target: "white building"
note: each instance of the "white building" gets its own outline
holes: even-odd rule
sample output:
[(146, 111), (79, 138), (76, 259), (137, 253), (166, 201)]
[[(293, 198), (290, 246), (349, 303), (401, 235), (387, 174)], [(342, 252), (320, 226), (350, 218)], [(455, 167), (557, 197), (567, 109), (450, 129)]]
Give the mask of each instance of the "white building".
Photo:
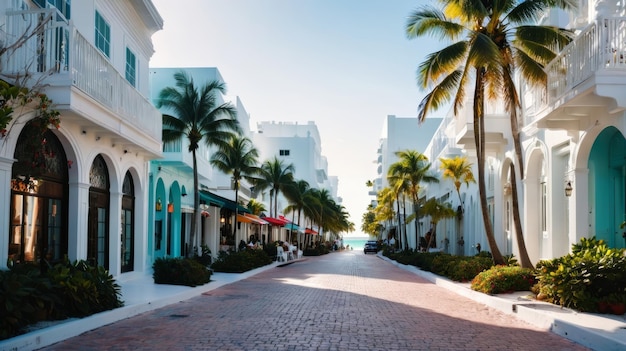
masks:
[[(375, 195), (384, 188), (389, 186), (387, 179), (387, 173), (390, 165), (398, 161), (396, 152), (407, 150), (415, 150), (423, 154), (442, 121), (442, 118), (427, 118), (423, 123), (419, 124), (416, 117), (397, 117), (394, 115), (388, 115), (384, 122), (377, 152), (377, 176), (373, 182), (373, 187), (369, 195)], [(404, 227), (407, 229), (406, 236), (409, 247), (415, 247), (416, 241), (416, 234), (415, 225), (411, 223), (405, 226), (403, 218), (405, 213), (407, 217), (414, 212), (410, 199), (401, 205), (407, 205), (400, 212), (402, 237), (400, 240), (404, 240)], [(385, 231), (387, 233), (393, 228), (398, 231), (398, 223), (396, 218)]]
[[(305, 124), (289, 122), (273, 122), (265, 121), (257, 124), (257, 132), (252, 136), (255, 147), (259, 150), (260, 161), (272, 160), (275, 156), (286, 165), (293, 164), (295, 170), (294, 175), (295, 180), (306, 180), (311, 188), (327, 189), (339, 205), (342, 200), (337, 196), (338, 178), (328, 175), (328, 160), (322, 155), (320, 134), (314, 122), (310, 121)], [(279, 195), (277, 208), (280, 213), (288, 204), (283, 196)], [(261, 193), (258, 198), (265, 203), (269, 203), (269, 193)]]
[[(60, 111), (60, 127), (41, 134), (31, 122), (36, 111), (31, 104), (15, 110), (7, 135), (0, 138), (0, 227), (10, 231), (0, 231), (0, 265), (4, 267), (8, 258), (14, 262), (53, 263), (62, 260), (66, 254), (70, 260), (83, 259), (105, 266), (115, 276), (125, 273), (145, 271), (150, 268), (145, 249), (147, 242), (147, 177), (149, 160), (161, 157), (161, 116), (149, 100), (148, 64), (153, 52), (151, 37), (155, 32), (162, 29), (163, 21), (151, 1), (106, 1), (102, 0), (50, 1), (8, 0), (0, 2), (0, 27), (3, 31), (2, 42), (7, 47), (38, 25), (43, 25), (43, 29), (14, 51), (9, 51), (1, 57), (0, 73), (8, 83), (15, 83), (15, 76), (30, 78), (23, 84), (39, 89), (54, 101), (53, 108)], [(37, 171), (33, 169), (35, 158), (40, 167)]]
[[(578, 12), (570, 14), (555, 10), (547, 13), (540, 22), (571, 28), (577, 32), (576, 39), (561, 52), (545, 69), (548, 75), (547, 89), (533, 89), (519, 82), (524, 110), (520, 123), (523, 146), (524, 178), (517, 181), (525, 244), (532, 262), (562, 256), (570, 251), (571, 245), (592, 236), (605, 240), (609, 246), (621, 248), (626, 246), (625, 230), (619, 226), (626, 220), (626, 139), (626, 59), (626, 6), (621, 2), (601, 0), (580, 0)], [(504, 254), (519, 255), (512, 218), (510, 175), (510, 164), (517, 164), (513, 150), (509, 120), (501, 106), (488, 104), (486, 130), (488, 139), (486, 171), (489, 212), (500, 251)], [(446, 118), (444, 125), (429, 147), (430, 158), (461, 154), (469, 155), (469, 162), (475, 162), (471, 106), (470, 102), (453, 118)], [(462, 204), (450, 194), (450, 201), (455, 205), (461, 205), (465, 212), (461, 228), (450, 236), (456, 238), (465, 233), (465, 245), (456, 251), (474, 255), (476, 242), (488, 250), (482, 223), (477, 186), (473, 185), (468, 188), (463, 186), (465, 195)], [(440, 198), (451, 191), (451, 183), (444, 183), (428, 187), (426, 196)]]
[[(201, 222), (201, 236), (195, 243), (191, 243), (190, 232), (194, 202), (193, 189), (193, 165), (192, 156), (188, 149), (188, 139), (182, 139), (164, 144), (163, 158), (152, 162), (150, 176), (150, 211), (149, 232), (155, 232), (154, 239), (149, 242), (148, 249), (150, 257), (155, 258), (169, 256), (185, 256), (192, 247), (200, 245), (207, 245), (215, 257), (220, 250), (233, 249), (240, 240), (248, 241), (250, 235), (266, 233), (267, 229), (260, 226), (261, 221), (242, 216), (248, 210), (241, 204), (246, 204), (251, 197), (250, 185), (243, 181), (237, 195), (239, 204), (237, 206), (230, 176), (213, 168), (210, 163), (211, 156), (216, 150), (202, 142), (197, 152), (197, 162), (199, 181), (201, 207), (203, 215)], [(226, 82), (216, 67), (197, 67), (193, 68), (150, 68), (152, 99), (156, 103), (161, 90), (167, 87), (175, 87), (174, 74), (182, 70), (188, 74), (198, 89), (212, 81)], [(217, 105), (228, 101), (237, 109), (237, 117), (244, 136), (250, 136), (250, 117), (239, 97), (231, 98), (219, 95)], [(235, 207), (240, 215), (235, 223)], [(156, 208), (160, 202), (160, 211)], [(237, 230), (233, 230), (236, 222)]]

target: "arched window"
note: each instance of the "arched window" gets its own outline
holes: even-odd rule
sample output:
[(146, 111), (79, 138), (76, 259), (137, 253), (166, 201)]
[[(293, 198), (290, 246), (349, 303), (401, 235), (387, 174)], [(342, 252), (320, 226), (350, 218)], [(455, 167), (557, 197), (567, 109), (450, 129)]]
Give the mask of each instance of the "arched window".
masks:
[(67, 255), (68, 247), (67, 221), (68, 189), (68, 180), (67, 159), (63, 148), (57, 137), (49, 130), (42, 131), (41, 127), (35, 122), (30, 122), (25, 126), (18, 139), (14, 156), (16, 160), (12, 169), (10, 215), (11, 219), (9, 241), (9, 259), (16, 263), (32, 262), (39, 263), (44, 270), (48, 265), (60, 261)]
[(99, 154), (94, 160), (91, 167), (89, 175), (90, 184), (89, 197), (88, 232), (88, 245), (87, 256), (88, 260), (91, 264), (103, 266), (107, 269), (109, 268), (109, 242), (108, 238), (109, 228), (109, 207), (110, 195), (109, 191), (110, 187), (108, 171), (104, 158)]
[(122, 202), (121, 229), (122, 227), (121, 244), (121, 272), (128, 272), (134, 270), (134, 203), (135, 199), (134, 194), (134, 185), (132, 175), (127, 170), (124, 180), (122, 189), (123, 195)]

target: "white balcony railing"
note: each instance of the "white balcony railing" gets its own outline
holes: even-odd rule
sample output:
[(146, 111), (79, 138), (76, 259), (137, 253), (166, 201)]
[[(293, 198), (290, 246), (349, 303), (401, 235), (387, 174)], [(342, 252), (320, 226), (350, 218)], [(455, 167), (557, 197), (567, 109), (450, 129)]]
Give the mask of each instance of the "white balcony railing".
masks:
[(21, 46), (4, 56), (0, 70), (6, 75), (27, 75), (41, 79), (46, 75), (69, 75), (71, 84), (107, 108), (115, 115), (157, 140), (161, 139), (162, 121), (160, 112), (121, 75), (103, 54), (83, 37), (72, 24), (62, 21), (56, 21), (56, 9), (40, 9), (42, 10), (7, 11), (7, 45), (14, 43), (25, 33), (33, 33), (37, 28), (41, 28)]
[(547, 91), (544, 87), (535, 89), (532, 95), (533, 105), (527, 113), (526, 125), (532, 123), (537, 113), (553, 103), (571, 90), (591, 77), (600, 70), (612, 70), (626, 72), (626, 18), (622, 17), (600, 19), (590, 25), (578, 35), (571, 43), (567, 45), (557, 57), (545, 67), (547, 75)]

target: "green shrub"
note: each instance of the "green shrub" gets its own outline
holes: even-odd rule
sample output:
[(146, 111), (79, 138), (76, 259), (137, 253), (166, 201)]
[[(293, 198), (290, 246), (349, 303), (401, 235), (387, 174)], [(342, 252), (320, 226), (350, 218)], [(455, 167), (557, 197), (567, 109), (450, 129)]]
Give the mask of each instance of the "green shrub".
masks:
[(45, 279), (41, 277), (38, 267), (33, 265), (20, 265), (7, 271), (0, 271), (0, 317), (0, 340), (8, 338), (17, 335), (22, 327), (48, 317), (47, 315), (41, 315), (39, 311), (47, 311), (46, 307), (51, 305), (50, 301), (51, 297), (47, 294), (49, 285)]
[(610, 249), (604, 241), (593, 237), (589, 239), (583, 238), (579, 244), (572, 245), (572, 254), (551, 260), (541, 261), (537, 266), (537, 273), (538, 283), (532, 290), (537, 293), (539, 299), (581, 311), (596, 311), (598, 307), (598, 301), (621, 296), (626, 300), (626, 258), (624, 249)]
[(11, 265), (9, 271), (0, 271), (0, 328), (0, 339), (5, 339), (20, 334), (22, 328), (30, 324), (45, 320), (63, 319), (69, 317), (80, 317), (123, 306), (123, 302), (119, 300), (120, 288), (104, 268), (91, 266), (84, 261), (77, 261), (73, 263), (66, 261), (49, 268), (45, 274), (40, 273), (40, 267), (28, 264)]
[(433, 257), (429, 270), (434, 273), (443, 276), (448, 276), (448, 273), (452, 266), (453, 268), (461, 257), (455, 256), (445, 253), (440, 253)]
[(51, 288), (59, 298), (59, 302), (53, 307), (53, 318), (82, 317), (123, 306), (123, 301), (120, 300), (121, 288), (104, 267), (91, 265), (86, 261), (80, 260), (73, 263), (68, 261), (56, 265), (47, 271), (47, 275), (51, 283)]
[(228, 253), (221, 251), (218, 258), (210, 267), (215, 271), (229, 273), (242, 273), (272, 263), (272, 258), (263, 250), (251, 250), (247, 249), (242, 251)]
[(462, 257), (456, 261), (454, 266), (449, 269), (447, 277), (453, 280), (465, 282), (470, 281), (480, 273), (491, 268), (493, 265), (492, 259), (488, 257), (475, 256), (473, 257)]
[(206, 284), (210, 281), (211, 271), (205, 266), (196, 260), (189, 258), (179, 258), (159, 258), (154, 261), (153, 266), (153, 277), (155, 284), (162, 284), (181, 285), (194, 287), (200, 285)]
[(475, 276), (471, 282), (471, 289), (488, 294), (496, 294), (514, 291), (530, 291), (536, 281), (534, 276), (535, 270), (527, 268), (523, 268), (518, 266), (495, 266), (483, 271)]

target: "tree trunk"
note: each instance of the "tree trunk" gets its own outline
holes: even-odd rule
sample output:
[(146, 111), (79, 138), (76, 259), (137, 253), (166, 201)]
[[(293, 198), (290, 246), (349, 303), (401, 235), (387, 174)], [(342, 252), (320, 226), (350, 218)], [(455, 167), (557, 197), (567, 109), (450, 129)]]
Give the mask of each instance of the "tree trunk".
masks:
[(237, 224), (238, 218), (238, 193), (239, 187), (238, 180), (234, 179), (235, 185), (234, 183), (235, 191), (235, 216), (234, 220), (233, 237), (236, 243)]
[[(401, 237), (402, 233), (402, 229), (400, 215), (401, 215), (400, 213), (399, 196), (397, 196), (396, 199), (397, 208), (398, 226), (398, 230), (395, 232), (397, 232), (399, 237)], [(406, 246), (406, 243), (405, 244)]]
[(190, 237), (190, 241), (191, 249), (187, 251), (186, 257), (193, 257), (192, 252), (195, 252), (196, 247), (195, 243), (197, 235), (197, 231), (200, 227), (199, 198), (199, 190), (198, 171), (196, 154), (196, 150), (194, 149), (192, 150), (193, 172), (194, 201), (194, 208), (192, 216)]
[(495, 238), (491, 221), (489, 215), (486, 190), (485, 181), (485, 142), (484, 119), (484, 91), (483, 82), (484, 68), (478, 68), (477, 72), (474, 95), (473, 113), (474, 121), (474, 135), (477, 152), (477, 157), (479, 181), (478, 182), (482, 216), (485, 229), (485, 233), (491, 252), (495, 264), (504, 264), (504, 259), (497, 245)]
[(416, 241), (416, 249), (419, 249), (419, 245), (420, 239), (421, 234), (419, 228), (419, 212), (418, 195), (419, 194), (416, 193), (412, 194), (412, 196), (413, 204), (415, 216), (414, 222), (415, 220)]
[(512, 202), (514, 220), (516, 236), (520, 258), (520, 265), (524, 268), (529, 268), (533, 269), (534, 267), (528, 255), (527, 249), (525, 245), (524, 235), (523, 234), (520, 215), (519, 208), (518, 194), (515, 170), (515, 167), (512, 163), (510, 166), (511, 180)]

